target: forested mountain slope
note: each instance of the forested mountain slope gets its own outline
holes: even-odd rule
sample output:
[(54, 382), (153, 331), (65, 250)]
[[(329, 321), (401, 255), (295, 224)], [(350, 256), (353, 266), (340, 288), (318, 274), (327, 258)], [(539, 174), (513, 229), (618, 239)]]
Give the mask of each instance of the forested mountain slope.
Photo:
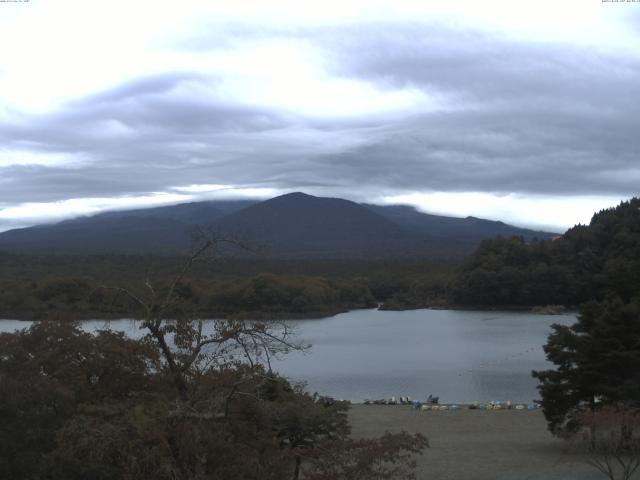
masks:
[(521, 238), (499, 238), (483, 241), (477, 251), (467, 259), (451, 291), (452, 301), (457, 304), (493, 306), (554, 304), (577, 305), (587, 300), (601, 299), (610, 294), (614, 294), (627, 301), (640, 292), (640, 198), (634, 198), (617, 206), (594, 214), (589, 225), (578, 225), (570, 229), (561, 237), (551, 240), (526, 242)]
[(424, 214), (409, 206), (382, 206), (364, 205), (343, 199), (316, 197), (301, 193), (292, 193), (264, 201), (231, 201), (199, 202), (158, 208), (103, 213), (95, 216), (78, 218), (58, 223), (8, 231), (0, 234), (0, 251), (36, 254), (182, 254), (191, 247), (193, 231), (204, 229), (223, 236), (250, 242), (260, 253), (281, 257), (391, 257), (395, 256), (460, 257), (472, 252), (481, 240), (499, 235), (521, 235), (525, 238), (547, 238), (553, 234), (517, 228), (503, 223), (473, 218), (456, 218)]

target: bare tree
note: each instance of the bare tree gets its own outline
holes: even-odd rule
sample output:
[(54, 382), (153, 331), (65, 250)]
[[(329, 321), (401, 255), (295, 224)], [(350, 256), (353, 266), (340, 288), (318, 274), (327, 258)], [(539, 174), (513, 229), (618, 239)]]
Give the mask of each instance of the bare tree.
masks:
[(586, 412), (580, 420), (584, 428), (579, 440), (588, 453), (588, 463), (606, 476), (609, 480), (630, 480), (634, 474), (640, 467), (640, 409), (623, 405), (603, 407), (593, 411)]
[[(245, 249), (244, 244), (231, 240), (208, 237), (195, 248), (169, 282), (161, 286), (154, 284), (148, 276), (139, 292), (122, 286), (109, 289), (130, 299), (139, 308), (142, 328), (146, 332), (145, 341), (153, 342), (162, 356), (168, 377), (176, 392), (176, 402), (159, 415), (174, 479), (205, 479), (216, 467), (216, 459), (223, 450), (229, 458), (221, 467), (241, 471), (244, 464), (250, 465), (253, 460), (250, 456), (239, 462), (236, 453), (242, 457), (243, 451), (266, 452), (261, 458), (264, 463), (252, 466), (264, 479), (269, 471), (280, 472), (278, 478), (290, 467), (292, 478), (361, 480), (368, 479), (413, 478), (414, 457), (428, 445), (424, 437), (402, 433), (371, 440), (350, 440), (346, 412), (349, 404), (311, 396), (271, 371), (271, 360), (280, 353), (304, 348), (292, 339), (292, 332), (286, 323), (272, 322), (264, 323), (230, 319), (203, 321), (189, 311), (179, 293), (195, 263), (218, 259), (221, 246)], [(226, 442), (237, 447), (238, 452), (229, 453), (220, 446)], [(246, 478), (227, 473), (224, 478)]]
[[(271, 321), (267, 323), (228, 319), (219, 319), (203, 322), (183, 307), (179, 292), (189, 273), (197, 263), (205, 261), (211, 262), (219, 259), (221, 249), (229, 247), (246, 251), (250, 250), (246, 244), (237, 240), (216, 237), (200, 232), (197, 245), (185, 260), (173, 278), (162, 289), (155, 285), (147, 273), (143, 293), (137, 293), (126, 287), (104, 287), (131, 299), (142, 313), (141, 329), (146, 330), (149, 338), (156, 342), (174, 382), (180, 400), (187, 401), (192, 387), (198, 384), (190, 381), (208, 368), (230, 364), (236, 356), (252, 366), (262, 362), (270, 373), (272, 357), (280, 353), (304, 348), (292, 340), (292, 330), (286, 323)], [(238, 389), (232, 388), (232, 394)]]

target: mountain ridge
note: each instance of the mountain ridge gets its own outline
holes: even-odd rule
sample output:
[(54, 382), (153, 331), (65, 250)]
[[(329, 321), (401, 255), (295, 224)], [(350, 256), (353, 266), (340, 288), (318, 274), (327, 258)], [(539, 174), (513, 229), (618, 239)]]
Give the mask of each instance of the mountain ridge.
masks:
[(340, 198), (317, 197), (300, 192), (294, 192), (262, 201), (241, 200), (193, 202), (169, 206), (100, 213), (92, 216), (75, 218), (54, 224), (39, 225), (0, 233), (0, 251), (27, 253), (88, 253), (179, 254), (188, 250), (191, 243), (189, 232), (205, 226), (221, 234), (253, 242), (273, 256), (356, 256), (453, 255), (470, 253), (481, 240), (498, 236), (521, 236), (526, 239), (551, 237), (557, 234), (518, 228), (499, 222), (472, 217), (462, 218), (426, 214), (406, 205), (383, 206), (358, 203)]

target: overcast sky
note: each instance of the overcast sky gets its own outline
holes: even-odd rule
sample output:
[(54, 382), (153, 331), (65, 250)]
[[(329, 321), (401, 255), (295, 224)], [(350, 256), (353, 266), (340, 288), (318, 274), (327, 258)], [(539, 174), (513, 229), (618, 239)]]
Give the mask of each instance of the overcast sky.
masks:
[(408, 203), (428, 212), (499, 219), (510, 223), (559, 230), (590, 219), (592, 212), (640, 193), (640, 2), (616, 3), (597, 0), (476, 1), (263, 1), (33, 1), (0, 3), (0, 231), (109, 209), (157, 205), (210, 198), (269, 197), (292, 190), (377, 203)]

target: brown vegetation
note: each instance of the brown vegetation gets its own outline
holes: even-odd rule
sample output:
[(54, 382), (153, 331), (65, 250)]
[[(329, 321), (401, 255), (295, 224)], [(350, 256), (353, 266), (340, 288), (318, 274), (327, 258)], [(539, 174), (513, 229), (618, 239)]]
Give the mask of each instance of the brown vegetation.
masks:
[(258, 480), (293, 478), (357, 480), (367, 478), (413, 478), (412, 457), (427, 445), (424, 436), (401, 433), (360, 441), (350, 439), (346, 403), (311, 395), (274, 374), (269, 367), (271, 356), (299, 346), (292, 342), (286, 326), (234, 320), (215, 321), (211, 330), (205, 330), (202, 322), (194, 320), (181, 292), (188, 272), (214, 244), (206, 243), (189, 258), (172, 281), (160, 289), (148, 280), (140, 293), (123, 287), (101, 289), (111, 294), (118, 293), (135, 305), (142, 321), (140, 326), (147, 334), (137, 341), (112, 332), (84, 333), (75, 323), (44, 321), (18, 333), (0, 335), (0, 473), (1, 479), (145, 479), (164, 480), (235, 479)]

